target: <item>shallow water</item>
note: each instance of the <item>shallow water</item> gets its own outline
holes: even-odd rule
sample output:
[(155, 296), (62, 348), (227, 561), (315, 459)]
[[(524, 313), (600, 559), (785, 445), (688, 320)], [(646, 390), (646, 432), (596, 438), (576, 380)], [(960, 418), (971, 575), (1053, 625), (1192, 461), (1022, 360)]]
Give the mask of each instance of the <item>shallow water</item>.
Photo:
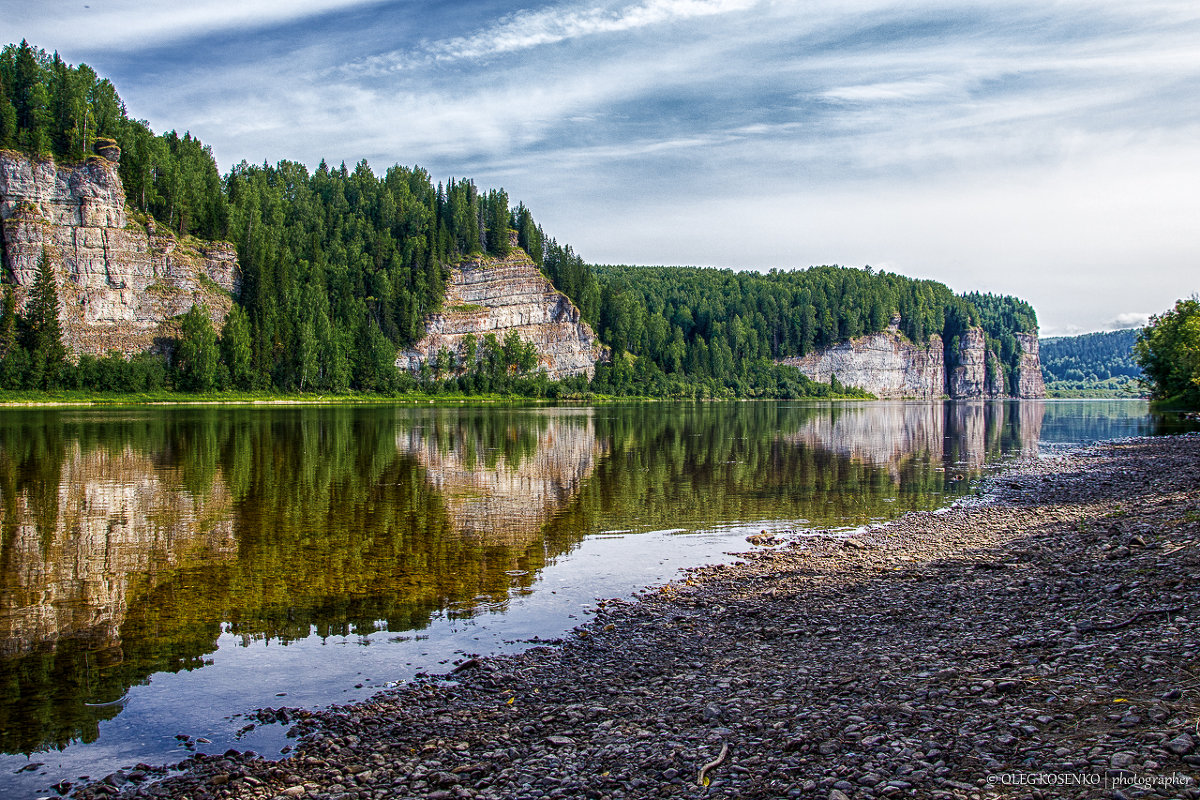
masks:
[(467, 654), (515, 651), (540, 638), (557, 638), (585, 620), (595, 598), (621, 596), (672, 578), (680, 567), (729, 559), (759, 530), (849, 529), (918, 509), (934, 509), (972, 490), (972, 482), (1005, 458), (1063, 444), (1176, 430), (1179, 421), (1149, 416), (1145, 404), (1126, 400), (985, 403), (737, 403), (620, 405), (596, 407), (278, 407), (9, 410), (0, 411), (0, 560), (0, 794), (44, 794), (59, 780), (94, 779), (140, 761), (155, 764), (234, 747), (276, 755), (289, 744), (281, 724), (261, 724), (246, 715), (262, 707), (319, 707), (358, 700), (419, 672), (444, 672)]

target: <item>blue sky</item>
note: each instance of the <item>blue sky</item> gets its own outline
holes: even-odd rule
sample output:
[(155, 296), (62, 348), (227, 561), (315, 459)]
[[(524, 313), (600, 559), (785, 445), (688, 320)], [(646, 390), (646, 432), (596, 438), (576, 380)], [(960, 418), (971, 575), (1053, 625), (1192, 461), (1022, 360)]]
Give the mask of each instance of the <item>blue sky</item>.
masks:
[(985, 3), (852, 0), (566, 0), (555, 2), (380, 0), (193, 0), (184, 4), (123, 0), (0, 0), (0, 33), (87, 63), (114, 81), (132, 116), (147, 119), (156, 131), (189, 130), (211, 145), (223, 171), (239, 161), (368, 162), (379, 172), (394, 163), (422, 165), (438, 177), (469, 177), (527, 203), (548, 233), (594, 262), (709, 265), (765, 269), (827, 264), (864, 265), (943, 281), (959, 292), (974, 289), (1020, 295), (1037, 307), (1045, 336), (1136, 323), (1200, 289), (1200, 4), (1154, 0), (995, 0)]

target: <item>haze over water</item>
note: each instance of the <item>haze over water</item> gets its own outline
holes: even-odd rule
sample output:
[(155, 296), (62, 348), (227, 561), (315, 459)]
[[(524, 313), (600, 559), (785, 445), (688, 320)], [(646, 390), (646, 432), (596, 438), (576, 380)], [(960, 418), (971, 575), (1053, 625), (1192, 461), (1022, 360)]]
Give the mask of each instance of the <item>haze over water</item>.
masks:
[(729, 559), (751, 533), (853, 527), (943, 505), (974, 490), (971, 482), (997, 461), (1054, 444), (1158, 432), (1170, 421), (1153, 420), (1139, 401), (973, 403), (737, 403), (623, 405), (596, 407), (341, 407), (6, 410), (0, 420), (0, 749), (0, 792), (44, 793), (57, 781), (101, 777), (120, 767), (178, 761), (196, 749), (219, 753), (231, 746), (276, 756), (287, 743), (283, 726), (249, 716), (263, 707), (313, 708), (360, 699), (419, 672), (444, 672), (466, 654), (516, 651), (538, 638), (566, 636), (597, 598), (619, 596), (671, 579), (680, 567)]

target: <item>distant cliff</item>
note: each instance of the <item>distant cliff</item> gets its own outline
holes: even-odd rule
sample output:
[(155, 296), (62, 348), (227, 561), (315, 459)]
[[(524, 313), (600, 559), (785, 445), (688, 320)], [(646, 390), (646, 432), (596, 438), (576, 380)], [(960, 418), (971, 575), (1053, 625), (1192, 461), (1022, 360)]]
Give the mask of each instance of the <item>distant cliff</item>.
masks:
[(97, 154), (78, 164), (57, 164), (52, 160), (37, 160), (13, 151), (0, 151), (0, 236), (5, 280), (16, 285), (19, 304), (36, 276), (43, 249), (56, 276), (65, 346), (74, 354), (102, 355), (115, 350), (127, 355), (152, 349), (164, 338), (176, 335), (170, 320), (198, 303), (205, 303), (219, 325), (229, 310), (238, 279), (237, 254), (228, 242), (203, 242), (189, 238), (180, 239), (151, 220), (143, 226), (126, 215), (124, 189), (118, 173), (119, 148), (108, 140), (97, 140)]
[(544, 277), (526, 253), (515, 245), (505, 258), (481, 257), (450, 267), (450, 277), (442, 310), (425, 318), (425, 335), (411, 347), (397, 353), (397, 368), (416, 372), (445, 348), (462, 361), (465, 349), (464, 340), (472, 334), (480, 341), (490, 333), (502, 341), (511, 331), (536, 348), (540, 367), (554, 380), (581, 374), (591, 378), (604, 351), (593, 331), (581, 318), (579, 309)]
[(801, 357), (783, 359), (781, 363), (794, 366), (811, 379), (828, 383), (834, 375), (840, 383), (864, 389), (881, 398), (913, 398), (928, 399), (946, 396), (956, 399), (1013, 397), (1028, 398), (1045, 397), (1038, 352), (1037, 334), (1016, 334), (1021, 352), (1012, 380), (1013, 392), (1007, 392), (1002, 367), (996, 355), (987, 348), (982, 328), (970, 328), (959, 339), (958, 352), (948, 360), (945, 345), (940, 335), (932, 335), (926, 344), (916, 344), (900, 333), (897, 320), (886, 331), (853, 339)]

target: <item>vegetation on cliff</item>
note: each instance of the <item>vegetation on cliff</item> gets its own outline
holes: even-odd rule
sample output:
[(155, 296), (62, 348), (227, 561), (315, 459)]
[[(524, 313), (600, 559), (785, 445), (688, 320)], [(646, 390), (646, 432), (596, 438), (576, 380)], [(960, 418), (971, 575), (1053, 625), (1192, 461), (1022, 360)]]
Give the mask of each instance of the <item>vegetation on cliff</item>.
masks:
[(1175, 405), (1200, 409), (1200, 296), (1193, 295), (1190, 299), (1177, 301), (1173, 309), (1152, 317), (1148, 326), (1139, 333), (1135, 347), (1136, 357), (1150, 387), (1152, 399), (1162, 405)]
[[(119, 168), (128, 206), (181, 234), (230, 239), (237, 246), (242, 278), (234, 309), (218, 333), (200, 313), (181, 319), (181, 339), (171, 366), (143, 359), (125, 368), (112, 359), (83, 358), (78, 367), (63, 366), (53, 381), (21, 364), (6, 366), (3, 385), (14, 389), (56, 385), (144, 391), (163, 388), (344, 392), (461, 391), (677, 396), (801, 396), (843, 394), (846, 387), (816, 384), (774, 361), (886, 328), (898, 314), (902, 331), (916, 342), (940, 334), (953, 364), (960, 336), (969, 326), (982, 324), (1010, 374), (1019, 354), (1014, 333), (1037, 330), (1033, 309), (1019, 300), (988, 295), (956, 296), (943, 284), (874, 271), (832, 267), (762, 273), (690, 268), (595, 266), (545, 234), (523, 203), (511, 210), (504, 190), (481, 191), (468, 179), (437, 183), (420, 167), (394, 166), (378, 177), (364, 160), (351, 169), (322, 164), (313, 172), (298, 162), (239, 164), (222, 178), (209, 148), (188, 132), (155, 135), (146, 122), (131, 120), (113, 86), (84, 64), (74, 67), (22, 41), (0, 52), (0, 147), (19, 148), (34, 156), (78, 161), (116, 141), (121, 151)], [(449, 264), (475, 254), (507, 255), (511, 228), (521, 246), (557, 288), (574, 302), (614, 355), (589, 384), (577, 377), (555, 388), (529, 374), (533, 362), (502, 341), (479, 343), (484, 356), (470, 374), (451, 377), (436, 367), (415, 376), (396, 372), (395, 351), (420, 337), (425, 317), (443, 303)]]

